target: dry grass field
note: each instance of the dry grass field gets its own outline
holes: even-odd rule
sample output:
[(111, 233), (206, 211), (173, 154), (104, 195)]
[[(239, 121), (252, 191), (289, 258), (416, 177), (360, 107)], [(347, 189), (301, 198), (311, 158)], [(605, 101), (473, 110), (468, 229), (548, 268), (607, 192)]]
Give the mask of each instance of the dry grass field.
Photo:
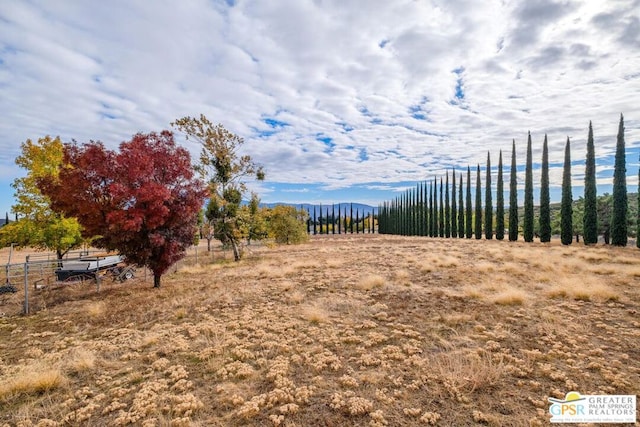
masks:
[(80, 295), (73, 285), (58, 291), (45, 308), (30, 316), (0, 317), (0, 426), (125, 425), (154, 426), (374, 426), (437, 425), (548, 426), (548, 397), (563, 398), (571, 389), (584, 394), (640, 394), (640, 252), (636, 249), (533, 244), (370, 235), (348, 236), (317, 236), (305, 245), (255, 249), (241, 262), (184, 263), (177, 272), (166, 276), (160, 291), (141, 281), (109, 286)]

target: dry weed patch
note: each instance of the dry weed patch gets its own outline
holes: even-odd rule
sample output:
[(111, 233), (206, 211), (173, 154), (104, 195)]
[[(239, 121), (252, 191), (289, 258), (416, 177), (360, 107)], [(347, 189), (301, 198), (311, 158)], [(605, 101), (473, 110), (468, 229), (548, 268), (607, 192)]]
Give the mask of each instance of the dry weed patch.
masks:
[(618, 301), (621, 297), (620, 293), (612, 287), (604, 283), (602, 278), (595, 277), (586, 278), (576, 275), (557, 278), (545, 291), (546, 295), (552, 298), (569, 298), (577, 300), (602, 302), (607, 301)]
[(326, 309), (322, 306), (318, 304), (314, 304), (312, 305), (308, 305), (301, 308), (301, 312), (304, 319), (305, 319), (313, 324), (325, 323), (325, 322), (329, 321), (329, 315)]
[(53, 426), (58, 425), (286, 426), (303, 425), (454, 425), (537, 426), (548, 425), (548, 396), (562, 398), (570, 389), (586, 394), (640, 394), (640, 362), (638, 357), (640, 298), (638, 256), (634, 249), (550, 245), (459, 239), (367, 235), (314, 236), (307, 245), (283, 247), (252, 247), (250, 256), (242, 262), (189, 260), (164, 280), (162, 289), (151, 289), (151, 282), (108, 287), (84, 300), (76, 289), (49, 296), (49, 307), (32, 316), (0, 317), (0, 424)]
[(80, 373), (86, 371), (91, 370), (95, 368), (97, 358), (94, 352), (88, 349), (82, 348), (77, 348), (70, 352), (69, 358), (67, 364), (69, 370), (74, 373)]
[(526, 302), (528, 298), (528, 293), (522, 290), (512, 287), (508, 287), (503, 289), (497, 294), (491, 297), (491, 300), (495, 303), (501, 305), (522, 305)]
[(357, 283), (356, 288), (367, 291), (384, 286), (386, 282), (386, 279), (379, 275), (375, 274), (371, 274), (361, 278)]
[(21, 367), (15, 372), (7, 377), (4, 377), (0, 383), (0, 401), (21, 396), (27, 394), (38, 394), (52, 391), (67, 384), (67, 379), (59, 367), (52, 366), (43, 362), (36, 362)]

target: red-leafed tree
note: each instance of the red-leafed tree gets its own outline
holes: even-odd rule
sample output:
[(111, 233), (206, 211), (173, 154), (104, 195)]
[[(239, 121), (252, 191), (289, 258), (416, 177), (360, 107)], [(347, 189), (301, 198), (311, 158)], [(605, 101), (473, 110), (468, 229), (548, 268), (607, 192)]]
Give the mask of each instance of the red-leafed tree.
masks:
[(188, 151), (175, 145), (172, 132), (164, 131), (160, 133), (136, 134), (131, 141), (120, 143), (119, 152), (106, 149), (101, 142), (90, 142), (82, 145), (65, 143), (63, 164), (57, 179), (44, 179), (39, 182), (40, 191), (51, 199), (53, 209), (78, 219), (87, 237), (98, 236), (94, 241), (94, 245), (110, 250), (117, 250), (126, 257), (127, 261), (141, 267), (148, 267), (154, 274), (154, 287), (160, 287), (161, 277), (173, 263), (184, 257), (186, 248), (193, 243), (197, 225), (197, 218), (207, 194), (203, 183), (195, 177)]

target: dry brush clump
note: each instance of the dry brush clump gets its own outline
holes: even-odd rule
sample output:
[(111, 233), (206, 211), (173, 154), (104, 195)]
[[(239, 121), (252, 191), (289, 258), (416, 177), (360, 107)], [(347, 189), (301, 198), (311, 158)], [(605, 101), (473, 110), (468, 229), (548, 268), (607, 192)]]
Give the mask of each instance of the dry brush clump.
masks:
[[(571, 248), (549, 245), (373, 235), (320, 237), (298, 247), (256, 248), (250, 258), (237, 263), (186, 264), (168, 277), (159, 290), (141, 283), (105, 289), (87, 299), (64, 300), (32, 316), (0, 318), (0, 425), (304, 425), (547, 425), (549, 417), (547, 397), (563, 397), (569, 389), (587, 393), (639, 394), (640, 372), (636, 344), (640, 338), (639, 303), (634, 250), (608, 252), (601, 247)], [(595, 269), (616, 273), (609, 276), (594, 273)], [(27, 378), (32, 371), (40, 381)]]

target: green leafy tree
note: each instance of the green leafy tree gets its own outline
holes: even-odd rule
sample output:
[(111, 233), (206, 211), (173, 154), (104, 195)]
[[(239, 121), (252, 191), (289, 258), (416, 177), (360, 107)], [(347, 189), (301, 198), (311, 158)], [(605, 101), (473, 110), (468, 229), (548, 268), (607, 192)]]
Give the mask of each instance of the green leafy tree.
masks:
[(543, 146), (542, 161), (541, 176), (540, 199), (539, 233), (541, 242), (550, 242), (551, 238), (551, 225), (550, 206), (549, 183), (549, 171), (548, 148), (547, 135), (545, 134)]
[(624, 128), (624, 119), (621, 113), (618, 132), (615, 157), (613, 183), (613, 208), (611, 224), (611, 244), (617, 246), (626, 246), (628, 237), (627, 234), (627, 214), (628, 204), (626, 182), (626, 162), (625, 151)]
[(573, 206), (571, 182), (571, 168), (570, 145), (569, 137), (567, 139), (565, 150), (564, 164), (563, 171), (561, 209), (561, 241), (563, 245), (568, 245), (572, 243), (573, 229)]
[(199, 118), (185, 117), (179, 119), (171, 124), (185, 134), (187, 139), (195, 140), (202, 145), (199, 164), (195, 168), (204, 178), (208, 180), (210, 197), (206, 215), (208, 220), (212, 222), (215, 231), (215, 235), (222, 243), (231, 245), (236, 262), (241, 259), (240, 242), (247, 237), (250, 228), (246, 226), (246, 219), (242, 218), (240, 206), (242, 201), (243, 195), (247, 190), (245, 179), (252, 177), (258, 180), (264, 180), (264, 170), (254, 163), (249, 155), (240, 155), (239, 151), (244, 143), (244, 139), (226, 129), (221, 124), (215, 125), (201, 114)]
[(248, 211), (246, 215), (248, 216), (248, 231), (247, 242), (249, 245), (251, 241), (262, 240), (268, 237), (268, 226), (267, 219), (269, 210), (265, 208), (260, 208), (260, 200), (256, 192), (251, 192), (251, 198), (248, 205), (244, 208)]
[(613, 197), (610, 193), (605, 193), (597, 198), (597, 213), (599, 220), (599, 227), (598, 229), (600, 235), (602, 233), (605, 244), (610, 244), (611, 221), (612, 217), (613, 207)]
[(492, 186), (491, 179), (491, 167), (490, 154), (488, 151), (487, 158), (486, 183), (485, 188), (485, 236), (487, 240), (491, 240), (493, 237), (493, 207), (491, 187)]
[(15, 243), (21, 246), (27, 246), (39, 250), (47, 250), (54, 251), (59, 260), (72, 249), (79, 247), (84, 241), (81, 226), (75, 218), (70, 218), (53, 211), (50, 206), (50, 199), (41, 193), (37, 185), (37, 180), (51, 177), (55, 179), (58, 175), (58, 169), (62, 162), (63, 156), (63, 144), (59, 137), (53, 138), (46, 136), (35, 142), (28, 140), (21, 144), (21, 155), (16, 158), (15, 163), (27, 171), (26, 176), (14, 180), (12, 186), (15, 190), (16, 203), (12, 209), (20, 219), (8, 224), (0, 230), (0, 243), (5, 246)]
[(472, 219), (472, 208), (471, 185), (471, 176), (470, 167), (468, 166), (467, 172), (466, 195), (465, 225), (465, 236), (467, 239), (471, 239), (473, 230), (472, 225), (473, 224)]
[(517, 241), (519, 229), (518, 208), (517, 183), (517, 168), (516, 161), (515, 140), (513, 140), (512, 149), (510, 176), (510, 193), (509, 216), (509, 241)]
[(583, 228), (584, 206), (585, 206), (583, 197), (579, 197), (578, 200), (574, 200), (572, 204), (572, 228), (573, 234), (575, 237), (576, 244), (580, 242), (580, 235), (583, 235)]
[(291, 206), (278, 205), (271, 209), (268, 216), (268, 222), (269, 236), (275, 239), (276, 242), (282, 244), (296, 244), (304, 242), (308, 240), (308, 234), (306, 231), (306, 222), (308, 218), (307, 212), (303, 209), (297, 209)]
[(498, 169), (497, 186), (496, 196), (497, 200), (496, 205), (496, 240), (504, 240), (504, 231), (505, 227), (504, 222), (504, 192), (503, 171), (503, 167), (502, 150), (500, 150), (499, 155)]
[(531, 135), (529, 131), (528, 136), (526, 157), (525, 176), (524, 211), (523, 233), (525, 242), (532, 242), (534, 235), (534, 215), (533, 192), (533, 182), (532, 159), (532, 152)]
[(481, 176), (479, 164), (477, 166), (477, 174), (475, 194), (475, 225), (474, 234), (476, 239), (481, 239), (482, 231), (482, 208), (481, 185)]
[(589, 127), (585, 172), (584, 203), (583, 230), (585, 244), (594, 244), (598, 242), (598, 226), (597, 203), (596, 168), (594, 143), (592, 125), (590, 120)]

